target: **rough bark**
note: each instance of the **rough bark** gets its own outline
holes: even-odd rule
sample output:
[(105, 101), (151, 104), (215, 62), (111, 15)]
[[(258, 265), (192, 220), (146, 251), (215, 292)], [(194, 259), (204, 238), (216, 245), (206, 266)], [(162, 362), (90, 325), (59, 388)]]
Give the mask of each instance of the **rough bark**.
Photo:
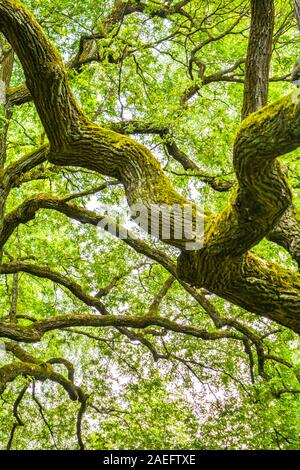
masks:
[(244, 101), (242, 113), (242, 119), (263, 106), (267, 103), (269, 76), (269, 72), (272, 50), (272, 42), (274, 26), (274, 0), (251, 0), (251, 23), (246, 64), (246, 72), (244, 92)]
[[(268, 263), (252, 255), (249, 250), (270, 233), (291, 203), (291, 195), (285, 174), (281, 170), (276, 158), (299, 147), (300, 137), (300, 106), (292, 93), (277, 102), (256, 112), (243, 121), (235, 140), (234, 149), (234, 166), (238, 182), (238, 186), (225, 210), (216, 217), (210, 217), (206, 220), (205, 241), (204, 248), (195, 252), (186, 251), (185, 240), (179, 242), (171, 238), (167, 242), (183, 250), (178, 267), (178, 276), (193, 285), (205, 288), (257, 314), (265, 316), (296, 331), (300, 332), (300, 278), (299, 274)], [(183, 205), (190, 203), (176, 191), (149, 150), (132, 139), (96, 125), (88, 120), (78, 106), (70, 90), (62, 61), (31, 14), (16, 0), (0, 0), (0, 28), (14, 48), (23, 66), (28, 86), (50, 142), (49, 160), (58, 165), (82, 167), (119, 179), (123, 183), (129, 204), (142, 203), (148, 208), (150, 204)]]
[(0, 64), (0, 103), (3, 107), (3, 122), (1, 122), (0, 133), (0, 168), (3, 168), (6, 160), (6, 139), (8, 131), (11, 114), (10, 104), (6, 100), (6, 92), (10, 84), (12, 73), (14, 59), (14, 55), (13, 51), (11, 47), (7, 48), (9, 49), (3, 48), (2, 52), (2, 56)]
[[(250, 35), (247, 54), (242, 119), (246, 118), (250, 114), (258, 110), (267, 104), (268, 94), (269, 72), (270, 64), (272, 53), (272, 44), (274, 24), (274, 0), (262, 1), (253, 0), (252, 3)], [(282, 217), (267, 236), (269, 240), (286, 249), (297, 263), (300, 269), (300, 222), (295, 209), (292, 203), (284, 213)], [(297, 23), (299, 19), (299, 1), (295, 0), (294, 4)]]
[(291, 256), (295, 260), (300, 270), (300, 219), (299, 215), (294, 207), (290, 206), (285, 212), (276, 227), (272, 229), (270, 233), (267, 237), (269, 240), (284, 248)]
[(300, 30), (300, 1), (298, 0), (294, 0), (294, 11), (297, 24), (298, 28), (299, 32)]
[(90, 327), (123, 327), (130, 328), (145, 329), (151, 326), (157, 326), (175, 332), (188, 335), (206, 340), (217, 340), (223, 338), (228, 338), (242, 340), (242, 337), (234, 333), (226, 331), (208, 331), (202, 328), (195, 327), (177, 323), (162, 317), (151, 315), (145, 315), (138, 317), (108, 315), (108, 316), (73, 314), (75, 315), (67, 315), (57, 316), (44, 321), (35, 322), (33, 326), (27, 327), (19, 327), (15, 325), (10, 325), (0, 322), (0, 337), (3, 337), (18, 341), (29, 343), (40, 341), (44, 334), (48, 332), (63, 328), (68, 328), (77, 326)]

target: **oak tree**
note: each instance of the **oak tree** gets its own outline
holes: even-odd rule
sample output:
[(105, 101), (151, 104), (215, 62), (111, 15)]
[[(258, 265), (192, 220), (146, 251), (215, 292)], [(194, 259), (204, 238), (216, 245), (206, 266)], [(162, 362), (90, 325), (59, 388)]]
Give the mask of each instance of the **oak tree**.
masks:
[[(293, 67), (298, 58), (299, 2), (268, 0), (203, 1), (199, 0), (164, 1), (128, 0), (75, 2), (0, 0), (1, 63), (0, 78), (1, 107), (0, 158), (1, 335), (3, 350), (0, 373), (4, 448), (210, 448), (296, 448), (299, 443), (297, 416), (299, 389), (299, 358), (297, 338), (300, 331), (300, 218), (297, 199), (299, 187), (300, 91), (291, 85)], [(167, 237), (163, 232), (163, 216), (158, 212), (158, 237), (137, 229), (125, 213), (138, 205), (152, 212), (162, 207), (192, 208), (192, 236), (175, 237), (178, 222), (173, 212), (170, 216), (171, 229)], [(113, 207), (119, 212), (114, 237), (102, 235), (108, 228)], [(205, 221), (203, 233), (197, 232), (196, 217), (200, 212)], [(189, 247), (200, 238), (202, 246)]]

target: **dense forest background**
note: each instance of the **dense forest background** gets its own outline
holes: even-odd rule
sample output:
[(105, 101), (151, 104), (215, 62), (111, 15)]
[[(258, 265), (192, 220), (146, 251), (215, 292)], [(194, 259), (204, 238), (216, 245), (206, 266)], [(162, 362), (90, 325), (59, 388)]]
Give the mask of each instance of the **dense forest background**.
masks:
[[(293, 323), (272, 320), (272, 309), (253, 293), (251, 302), (266, 311), (258, 314), (216, 290), (194, 285), (178, 276), (175, 263), (181, 249), (142, 233), (122, 241), (96, 227), (105, 213), (117, 217), (119, 223), (136, 230), (126, 214), (126, 196), (120, 180), (76, 164), (68, 166), (47, 157), (48, 141), (54, 145), (41, 108), (53, 111), (51, 126), (59, 128), (65, 116), (56, 115), (52, 88), (44, 85), (45, 104), (39, 104), (33, 87), (33, 101), (25, 85), (43, 78), (43, 69), (36, 68), (31, 79), (24, 75), (25, 55), (44, 47), (43, 42), (24, 41), (22, 23), (14, 29), (5, 8), (19, 8), (19, 1), (0, 0), (0, 55), (1, 113), (0, 118), (1, 212), (0, 347), (0, 449), (300, 449), (300, 366), (299, 337)], [(298, 2), (287, 0), (264, 1), (218, 0), (205, 1), (73, 0), (27, 0), (22, 3), (33, 13), (49, 40), (56, 45), (63, 59), (69, 82), (79, 106), (94, 123), (127, 136), (149, 148), (178, 193), (211, 214), (222, 213), (234, 196), (237, 180), (233, 159), (233, 144), (243, 116), (296, 90), (291, 73), (299, 57)], [(258, 237), (251, 249), (256, 256), (292, 273), (299, 289), (300, 232), (293, 228), (293, 243), (281, 242), (279, 234)], [(291, 147), (281, 163), (293, 196), (293, 211), (299, 209), (300, 151)], [(253, 21), (258, 2), (271, 16), (257, 15), (266, 26), (267, 45), (262, 43)], [(252, 12), (252, 49), (249, 42)], [(284, 302), (283, 292), (275, 301)], [(14, 39), (20, 33), (21, 46)], [(67, 316), (68, 321), (54, 322)]]

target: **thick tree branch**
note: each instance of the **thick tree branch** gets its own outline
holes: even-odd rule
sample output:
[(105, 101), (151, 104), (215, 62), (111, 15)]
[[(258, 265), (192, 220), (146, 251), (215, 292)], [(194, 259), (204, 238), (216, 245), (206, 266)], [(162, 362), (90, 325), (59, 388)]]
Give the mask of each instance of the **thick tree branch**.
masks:
[(80, 399), (82, 393), (80, 389), (62, 375), (55, 372), (50, 364), (41, 364), (41, 365), (23, 362), (16, 362), (4, 366), (0, 368), (0, 394), (2, 394), (6, 387), (8, 383), (13, 381), (19, 376), (27, 376), (35, 378), (42, 381), (47, 380), (58, 383), (65, 389), (69, 396), (71, 400), (75, 401)]
[[(167, 242), (183, 251), (178, 268), (179, 277), (193, 285), (203, 287), (251, 311), (268, 317), (299, 332), (299, 278), (297, 274), (262, 261), (247, 252), (272, 230), (291, 203), (290, 191), (285, 177), (275, 159), (279, 156), (297, 148), (300, 141), (300, 106), (293, 93), (245, 119), (236, 137), (234, 148), (234, 165), (239, 185), (226, 209), (219, 216), (206, 220), (205, 247), (194, 254), (186, 249), (186, 240), (177, 241), (173, 236)], [(29, 87), (49, 139), (51, 148), (49, 160), (58, 165), (83, 167), (117, 179), (123, 183), (129, 204), (142, 203), (147, 209), (155, 205), (184, 206), (189, 202), (176, 192), (153, 155), (142, 145), (127, 137), (97, 126), (86, 119), (78, 108), (68, 87), (66, 76), (61, 60), (32, 16), (24, 9), (19, 1), (0, 0), (0, 27), (11, 42), (23, 65)], [(29, 40), (33, 48), (24, 47)], [(68, 212), (72, 212), (72, 207), (68, 207)], [(286, 302), (281, 302), (283, 294)]]
[(25, 272), (32, 275), (39, 277), (44, 278), (51, 280), (56, 283), (67, 288), (73, 295), (82, 301), (88, 306), (96, 308), (100, 313), (104, 315), (108, 313), (103, 303), (97, 298), (87, 294), (83, 291), (82, 287), (74, 281), (67, 277), (46, 267), (31, 265), (33, 264), (22, 262), (16, 262), (7, 265), (3, 264), (1, 268), (1, 274), (8, 274), (20, 272)]
[[(64, 214), (70, 218), (78, 221), (84, 224), (89, 224), (97, 227), (99, 223), (103, 220), (105, 216), (89, 210), (70, 202), (66, 202), (64, 198), (60, 198), (46, 194), (39, 194), (28, 199), (15, 210), (8, 214), (5, 219), (3, 231), (0, 234), (0, 246), (6, 242), (17, 226), (21, 223), (25, 223), (33, 219), (37, 211), (43, 208), (55, 210)], [(142, 240), (138, 239), (129, 231), (127, 231), (127, 236), (123, 241), (137, 252), (142, 254), (157, 262), (166, 268), (171, 274), (175, 275), (176, 271), (176, 266), (168, 256), (161, 250), (155, 249)], [(126, 230), (118, 224), (116, 224), (116, 236)], [(103, 229), (109, 232), (109, 225)]]
[(233, 303), (240, 306), (249, 311), (266, 317), (299, 333), (300, 333), (300, 319), (299, 315), (300, 309), (300, 277), (297, 272), (282, 268), (275, 264), (260, 259), (251, 253), (234, 259), (225, 256), (221, 262), (220, 256), (210, 256), (208, 252), (203, 251), (199, 253), (183, 253), (178, 262), (178, 277), (197, 287), (203, 287)]
[[(66, 68), (75, 70), (79, 73), (82, 66), (93, 62), (100, 62), (106, 59), (110, 62), (114, 63), (119, 61), (111, 54), (109, 46), (105, 48), (104, 53), (100, 54), (99, 47), (99, 41), (109, 37), (113, 32), (113, 37), (116, 35), (125, 17), (126, 16), (135, 13), (143, 13), (151, 18), (158, 17), (165, 19), (177, 14), (184, 14), (183, 7), (188, 4), (190, 0), (179, 2), (173, 5), (166, 4), (162, 4), (155, 9), (149, 10), (147, 3), (137, 0), (116, 0), (111, 12), (106, 16), (102, 20), (97, 29), (99, 30), (90, 35), (85, 35), (80, 38), (78, 53), (66, 64)], [(17, 87), (9, 89), (7, 93), (7, 101), (10, 106), (23, 104), (32, 100), (32, 96), (26, 85), (22, 85)], [(129, 50), (126, 55), (130, 54)]]
[[(15, 325), (10, 325), (0, 322), (0, 337), (4, 337), (18, 341), (29, 342), (33, 342), (40, 341), (44, 334), (50, 331), (73, 327), (120, 327), (140, 329), (145, 329), (151, 326), (157, 326), (176, 333), (183, 334), (206, 340), (218, 340), (224, 338), (242, 340), (242, 337), (232, 332), (226, 331), (209, 331), (193, 326), (180, 324), (169, 320), (165, 318), (151, 315), (145, 315), (140, 317), (120, 316), (109, 315), (103, 316), (88, 314), (84, 315), (78, 314), (66, 315), (54, 317), (43, 321), (37, 321), (31, 326), (23, 327), (19, 327)], [(38, 368), (37, 373), (42, 372)], [(11, 372), (14, 376), (13, 381), (15, 377), (15, 373)]]
[(246, 71), (244, 93), (244, 100), (242, 114), (243, 118), (267, 104), (269, 75), (269, 71), (272, 52), (272, 42), (274, 26), (274, 0), (251, 0), (251, 19), (250, 36), (248, 44), (248, 49), (246, 65)]
[(37, 166), (43, 163), (48, 159), (49, 151), (49, 146), (42, 146), (40, 148), (21, 158), (16, 162), (12, 164), (7, 166), (4, 170), (2, 176), (2, 183), (5, 190), (6, 195), (8, 194), (10, 189), (18, 185), (21, 178), (28, 172)]
[[(254, 113), (241, 124), (234, 145), (234, 165), (239, 183), (239, 187), (230, 205), (215, 223), (225, 244), (221, 250), (224, 254), (237, 256), (244, 253), (266, 236), (279, 221), (284, 212), (291, 205), (291, 196), (286, 177), (279, 165), (275, 162), (276, 158), (298, 148), (300, 132), (300, 107), (295, 97), (297, 91), (288, 95), (284, 98)], [(218, 237), (210, 236), (215, 251)], [(234, 234), (229, 235), (228, 230), (231, 225)]]
[[(7, 341), (4, 343), (6, 352), (11, 352), (15, 357), (21, 361), (26, 363), (39, 364), (43, 363), (44, 361), (36, 358), (25, 350), (16, 342), (12, 341), (8, 342)], [(62, 358), (58, 358), (54, 357), (44, 362), (51, 365), (56, 364), (61, 364), (65, 366), (67, 370), (68, 374), (68, 379), (72, 382), (74, 382), (74, 367), (72, 363), (66, 359)]]
[(0, 26), (1, 30), (8, 40), (21, 61), (25, 74), (27, 86), (34, 100), (35, 104), (53, 148), (57, 150), (64, 148), (67, 144), (70, 137), (78, 137), (80, 122), (84, 120), (84, 116), (77, 106), (68, 85), (66, 76), (60, 55), (47, 39), (38, 23), (34, 19), (27, 9), (17, 0), (1, 0), (0, 5)]
[[(245, 118), (251, 113), (257, 111), (263, 106), (267, 104), (270, 61), (272, 53), (272, 34), (274, 27), (274, 9), (273, 0), (262, 1), (252, 0), (252, 13), (251, 28), (247, 55), (245, 84), (242, 117)], [(300, 224), (296, 216), (296, 212), (291, 205), (285, 212), (279, 222), (273, 229), (267, 237), (270, 240), (285, 248), (300, 266)], [(295, 11), (298, 10), (295, 2)]]
[(174, 137), (166, 126), (158, 126), (148, 122), (143, 122), (136, 120), (130, 120), (110, 124), (110, 128), (117, 132), (124, 134), (156, 134), (160, 136), (163, 141), (168, 154), (181, 164), (184, 169), (193, 171), (193, 175), (186, 174), (182, 174), (182, 176), (194, 176), (209, 185), (215, 190), (220, 192), (227, 191), (233, 186), (233, 182), (224, 180), (220, 177), (210, 175), (201, 170), (197, 164), (184, 152), (177, 145)]
[[(206, 251), (187, 256), (186, 260), (180, 259), (178, 270), (168, 256), (160, 250), (154, 249), (143, 241), (139, 240), (128, 232), (128, 236), (123, 241), (134, 249), (159, 263), (181, 282), (185, 289), (189, 291), (208, 313), (217, 325), (223, 325), (222, 321), (214, 311), (208, 306), (208, 302), (191, 287), (184, 282), (186, 278), (191, 285), (204, 286), (209, 290), (249, 310), (269, 317), (297, 331), (299, 330), (298, 322), (299, 296), (297, 293), (299, 288), (299, 276), (293, 272), (265, 262), (250, 254), (241, 259), (237, 258), (232, 263), (227, 257), (221, 262), (221, 258), (207, 255)], [(39, 208), (45, 208), (57, 210), (62, 213), (83, 223), (87, 223), (96, 226), (104, 217), (73, 204), (68, 203), (58, 198), (47, 195), (37, 195), (39, 196), (24, 202), (25, 215), (30, 207), (31, 217)], [(286, 301), (287, 309), (285, 312), (284, 303), (280, 301), (283, 295)], [(272, 312), (268, 306), (268, 301), (272, 307)], [(117, 231), (121, 231), (119, 226)]]

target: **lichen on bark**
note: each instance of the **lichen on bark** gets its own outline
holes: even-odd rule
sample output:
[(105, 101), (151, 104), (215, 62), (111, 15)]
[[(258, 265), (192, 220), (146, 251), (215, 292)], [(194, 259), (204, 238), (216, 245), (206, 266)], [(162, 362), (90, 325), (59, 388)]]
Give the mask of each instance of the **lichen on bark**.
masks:
[[(270, 233), (291, 203), (291, 194), (285, 174), (276, 158), (298, 148), (300, 144), (300, 105), (291, 94), (250, 115), (240, 126), (234, 144), (234, 166), (238, 183), (225, 210), (216, 216), (210, 216), (206, 221), (205, 241), (203, 249), (193, 252), (187, 251), (184, 244), (171, 239), (167, 241), (182, 250), (178, 265), (178, 276), (193, 285), (200, 286), (257, 314), (267, 316), (275, 321), (299, 332), (300, 318), (300, 279), (299, 274), (266, 262), (254, 256), (249, 250)], [(70, 89), (66, 72), (59, 54), (47, 38), (35, 19), (19, 1), (0, 0), (0, 28), (17, 53), (25, 73), (27, 85), (49, 140), (48, 159), (57, 165), (66, 165), (86, 168), (102, 174), (119, 178), (124, 186), (129, 204), (144, 203), (147, 207), (151, 204), (184, 205), (189, 203), (172, 185), (155, 158), (147, 148), (130, 138), (92, 123), (79, 107)], [(32, 47), (25, 46), (29, 41)]]

